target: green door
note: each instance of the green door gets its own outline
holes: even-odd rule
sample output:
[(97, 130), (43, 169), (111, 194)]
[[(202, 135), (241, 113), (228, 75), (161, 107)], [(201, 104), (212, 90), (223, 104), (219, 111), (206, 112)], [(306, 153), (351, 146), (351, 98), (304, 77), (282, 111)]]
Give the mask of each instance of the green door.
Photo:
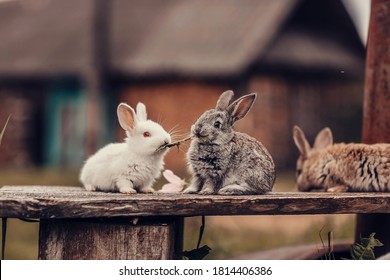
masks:
[(85, 115), (85, 94), (81, 88), (76, 86), (69, 86), (61, 84), (52, 88), (51, 92), (47, 97), (45, 107), (45, 146), (44, 151), (45, 165), (49, 167), (80, 167), (85, 158), (85, 151), (84, 146), (86, 126)]

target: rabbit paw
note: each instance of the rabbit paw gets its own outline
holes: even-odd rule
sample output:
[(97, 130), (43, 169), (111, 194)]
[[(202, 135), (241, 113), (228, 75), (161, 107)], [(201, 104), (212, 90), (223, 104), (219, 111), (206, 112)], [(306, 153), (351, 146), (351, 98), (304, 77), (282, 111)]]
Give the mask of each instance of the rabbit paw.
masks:
[(145, 187), (147, 188), (143, 188), (139, 189), (140, 194), (141, 193), (148, 194), (154, 193), (156, 191), (151, 187)]
[(216, 192), (214, 188), (214, 186), (211, 182), (207, 181), (203, 186), (201, 192), (200, 190), (199, 194), (204, 195), (208, 195), (215, 194)]
[(84, 185), (84, 188), (89, 191), (97, 191), (98, 190), (97, 187), (94, 186), (89, 184), (85, 184), (87, 185)]
[(185, 194), (196, 194), (200, 191), (201, 187), (201, 183), (200, 185), (199, 180), (194, 179), (190, 185), (190, 186), (185, 189), (182, 193)]
[(191, 186), (190, 186), (181, 192), (184, 194), (197, 194), (198, 192), (197, 188), (195, 188)]
[(245, 194), (244, 188), (240, 185), (236, 184), (231, 184), (233, 185), (228, 185), (222, 188), (218, 191), (218, 194), (225, 195), (240, 195)]
[(120, 193), (127, 194), (133, 194), (137, 193), (136, 190), (132, 189), (127, 189), (129, 190), (120, 190)]
[(133, 185), (130, 181), (126, 180), (119, 180), (116, 185), (120, 193), (129, 194), (135, 194), (136, 192), (136, 191), (133, 187)]
[(215, 191), (213, 189), (205, 188), (207, 189), (202, 189), (199, 193), (199, 194), (204, 195), (210, 195), (215, 194)]
[(328, 188), (327, 191), (327, 192), (338, 193), (347, 192), (349, 188), (347, 187), (349, 186), (343, 185), (336, 185), (336, 186)]

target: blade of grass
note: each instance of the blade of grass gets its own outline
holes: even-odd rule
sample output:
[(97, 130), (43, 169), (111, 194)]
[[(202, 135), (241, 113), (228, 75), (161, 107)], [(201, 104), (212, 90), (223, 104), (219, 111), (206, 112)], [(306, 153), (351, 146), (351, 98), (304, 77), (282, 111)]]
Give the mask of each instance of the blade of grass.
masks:
[(0, 134), (0, 146), (7, 126), (10, 118), (12, 116), (10, 115), (9, 115), (7, 120), (5, 124), (3, 129)]
[(197, 245), (197, 249), (199, 249), (200, 245), (203, 235), (205, 227), (205, 216), (202, 216), (202, 223), (200, 229), (198, 241)]
[(333, 233), (334, 232), (330, 231), (328, 233), (328, 257), (330, 260), (334, 260), (335, 258), (334, 254), (333, 239)]
[(323, 257), (324, 254), (325, 260), (327, 259), (326, 256), (326, 250), (322, 236), (322, 232), (325, 226), (326, 225), (324, 225), (319, 232), (319, 238), (320, 238), (323, 250), (323, 252), (321, 254), (321, 260)]
[(183, 142), (184, 142), (188, 141), (192, 139), (192, 137), (189, 137), (185, 138), (181, 140), (171, 143), (167, 144), (164, 144), (158, 148), (157, 148), (156, 152), (162, 151), (163, 150), (167, 148), (170, 148), (176, 146), (179, 148), (180, 148), (180, 144)]
[(6, 240), (7, 224), (7, 218), (2, 218), (2, 243), (1, 256), (1, 260), (5, 260), (5, 250)]
[[(2, 245), (1, 254), (1, 259), (4, 260), (5, 260), (5, 247), (6, 241), (7, 223), (7, 218), (2, 217), (2, 236), (1, 241)], [(9, 115), (3, 129), (0, 134), (0, 146), (2, 141), (2, 140), (11, 115)]]

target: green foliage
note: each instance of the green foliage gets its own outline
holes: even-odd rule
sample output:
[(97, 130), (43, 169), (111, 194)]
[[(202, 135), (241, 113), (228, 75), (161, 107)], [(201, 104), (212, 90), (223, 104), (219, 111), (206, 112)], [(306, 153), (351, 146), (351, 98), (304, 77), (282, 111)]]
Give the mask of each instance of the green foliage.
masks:
[[(368, 238), (364, 238), (360, 237), (360, 243), (356, 243), (351, 246), (350, 251), (351, 256), (353, 260), (375, 260), (374, 248), (377, 247), (384, 246), (379, 240), (374, 237), (376, 233), (371, 233)], [(334, 248), (333, 243), (333, 232), (329, 230), (327, 237), (327, 245), (325, 245), (322, 236), (322, 232), (324, 227), (320, 230), (319, 235), (323, 248), (322, 252), (318, 251), (319, 255), (320, 255), (322, 260), (335, 260)]]
[(10, 114), (5, 124), (3, 129), (0, 134), (0, 146), (7, 126), (10, 118), (11, 117)]
[[(2, 218), (2, 239), (1, 243), (2, 243), (1, 255), (1, 259), (4, 260), (5, 258), (5, 250), (6, 236), (7, 218)], [(2, 141), (2, 140), (5, 133), (6, 128), (8, 124), (10, 117), (9, 115), (7, 119), (7, 120), (1, 132), (0, 133), (0, 146)]]
[(199, 248), (188, 251), (184, 251), (181, 255), (189, 260), (201, 260), (206, 257), (211, 249), (211, 248), (206, 245), (203, 246)]
[(350, 252), (353, 260), (373, 260), (375, 259), (374, 248), (377, 247), (383, 246), (383, 245), (378, 239), (374, 238), (375, 234), (376, 233), (371, 233), (369, 237), (370, 238), (364, 238), (360, 237), (360, 243), (355, 243), (355, 244), (351, 246)]
[(201, 243), (205, 227), (205, 216), (202, 216), (202, 222), (200, 228), (198, 240), (196, 249), (195, 249), (188, 251), (183, 251), (182, 254), (183, 257), (189, 260), (201, 260), (205, 258), (209, 253), (209, 252), (211, 249), (209, 246), (205, 245), (201, 247), (200, 248), (200, 243)]

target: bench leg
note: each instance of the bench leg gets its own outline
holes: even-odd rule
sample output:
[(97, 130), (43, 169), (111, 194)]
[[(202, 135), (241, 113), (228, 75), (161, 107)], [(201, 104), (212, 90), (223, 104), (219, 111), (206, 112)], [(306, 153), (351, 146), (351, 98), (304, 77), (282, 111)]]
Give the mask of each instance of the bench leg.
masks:
[(384, 246), (375, 248), (375, 253), (376, 257), (383, 255), (390, 252), (390, 214), (384, 214), (359, 214), (357, 215), (355, 235), (355, 242), (360, 242), (360, 236), (368, 238), (370, 234), (375, 232), (376, 233), (375, 237), (384, 244)]
[(131, 221), (115, 220), (107, 220), (103, 221), (98, 219), (64, 220), (41, 220), (40, 224), (39, 241), (39, 249), (38, 258), (44, 260), (50, 259), (85, 260), (95, 260), (99, 259), (106, 260), (147, 259), (178, 259), (182, 250), (182, 241), (183, 217), (167, 219), (157, 218), (145, 221), (141, 218), (139, 223), (135, 225)]

